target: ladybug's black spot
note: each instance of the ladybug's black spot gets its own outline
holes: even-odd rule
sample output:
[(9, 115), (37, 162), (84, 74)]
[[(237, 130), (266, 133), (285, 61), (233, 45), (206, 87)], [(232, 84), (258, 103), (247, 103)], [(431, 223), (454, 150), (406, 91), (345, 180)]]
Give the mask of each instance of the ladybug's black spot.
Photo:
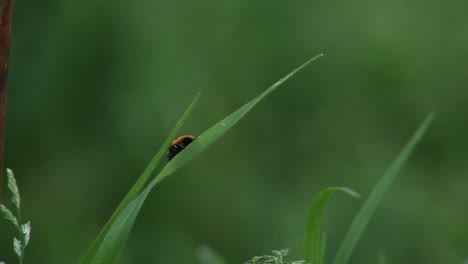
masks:
[(171, 160), (179, 153), (184, 149), (191, 143), (195, 140), (189, 137), (187, 137), (178, 143), (174, 145), (169, 148), (167, 154), (167, 158), (169, 161)]

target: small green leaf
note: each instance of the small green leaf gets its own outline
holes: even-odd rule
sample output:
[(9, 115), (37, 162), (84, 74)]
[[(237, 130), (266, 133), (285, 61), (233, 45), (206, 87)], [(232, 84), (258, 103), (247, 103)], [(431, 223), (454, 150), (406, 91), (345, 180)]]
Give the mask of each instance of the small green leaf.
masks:
[(28, 222), (22, 225), (22, 232), (24, 236), (24, 246), (25, 248), (28, 244), (30, 239), (31, 227), (30, 221), (28, 221)]
[(13, 245), (14, 251), (17, 255), (17, 256), (21, 258), (22, 254), (22, 247), (20, 239), (19, 241), (15, 236), (13, 240)]
[(320, 246), (319, 254), (320, 256), (318, 264), (323, 264), (324, 262), (325, 255), (326, 251), (326, 234), (327, 233), (323, 232)]
[(19, 211), (20, 208), (20, 199), (19, 190), (12, 170), (8, 169), (7, 168), (8, 187), (12, 194), (12, 202)]
[(287, 249), (284, 249), (280, 250), (274, 250), (272, 251), (273, 255), (269, 255), (257, 256), (254, 257), (250, 260), (244, 263), (247, 264), (305, 264), (305, 262), (301, 260), (297, 261), (294, 261), (290, 262), (285, 260), (285, 258), (289, 252), (289, 250)]
[(17, 219), (7, 207), (2, 204), (0, 204), (0, 210), (3, 214), (4, 218), (9, 221), (13, 223), (12, 224), (18, 227), (18, 223)]
[(386, 171), (373, 189), (368, 197), (365, 201), (357, 215), (354, 219), (344, 238), (332, 264), (347, 264), (354, 249), (369, 221), (371, 217), (382, 200), (388, 189), (408, 159), (410, 155), (426, 131), (432, 121), (434, 114), (430, 113), (425, 119), (406, 145), (397, 156), (390, 166)]
[(315, 198), (313, 202), (309, 212), (309, 216), (307, 222), (307, 228), (306, 235), (304, 243), (304, 253), (303, 257), (305, 261), (314, 264), (321, 264), (322, 255), (324, 254), (325, 247), (324, 243), (325, 239), (324, 238), (320, 239), (320, 233), (321, 235), (320, 227), (324, 211), (325, 206), (333, 193), (337, 191), (341, 191), (346, 193), (353, 197), (359, 198), (359, 194), (348, 188), (340, 187), (331, 187), (333, 188), (328, 188), (320, 192)]

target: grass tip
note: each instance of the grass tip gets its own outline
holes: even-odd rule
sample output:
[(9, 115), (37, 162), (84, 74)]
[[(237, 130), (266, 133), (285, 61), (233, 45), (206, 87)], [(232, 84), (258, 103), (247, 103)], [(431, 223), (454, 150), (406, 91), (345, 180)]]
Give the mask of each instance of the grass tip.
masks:
[(361, 195), (357, 192), (349, 188), (344, 187), (341, 189), (354, 198), (359, 199), (361, 198)]
[(428, 115), (428, 118), (432, 120), (437, 114), (437, 111), (436, 110), (432, 110)]

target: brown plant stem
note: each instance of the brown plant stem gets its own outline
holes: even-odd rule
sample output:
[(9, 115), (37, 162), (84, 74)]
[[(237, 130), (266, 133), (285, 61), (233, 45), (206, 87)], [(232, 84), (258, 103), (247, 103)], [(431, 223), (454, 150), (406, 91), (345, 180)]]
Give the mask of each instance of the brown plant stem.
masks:
[(10, 46), (11, 20), (12, 0), (0, 0), (0, 197), (1, 195), (2, 185), (2, 181), (4, 170), (4, 150), (5, 138), (6, 116), (7, 107), (8, 75), (9, 52)]

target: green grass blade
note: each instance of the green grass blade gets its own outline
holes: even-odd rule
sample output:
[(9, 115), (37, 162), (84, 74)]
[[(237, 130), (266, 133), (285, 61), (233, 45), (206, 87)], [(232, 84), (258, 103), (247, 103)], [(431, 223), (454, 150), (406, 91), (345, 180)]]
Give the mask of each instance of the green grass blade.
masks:
[(433, 118), (434, 114), (430, 113), (419, 127), (407, 144), (398, 155), (373, 189), (350, 226), (332, 264), (346, 264), (348, 261), (356, 245), (368, 223), (372, 215), (382, 200), (386, 192), (398, 174), (417, 144), (425, 133)]
[[(116, 211), (103, 230), (82, 262), (83, 264), (92, 263), (113, 263), (117, 257), (123, 246), (133, 225), (135, 219), (144, 201), (154, 186), (171, 174), (184, 165), (199, 153), (215, 142), (216, 139), (226, 132), (246, 114), (259, 102), (283, 83), (316, 59), (322, 56), (322, 54), (311, 59), (277, 82), (257, 97), (209, 129), (167, 164), (153, 181), (145, 187), (145, 189), (132, 201), (124, 205), (122, 210)], [(165, 153), (170, 144), (166, 144), (162, 149)]]
[(96, 252), (91, 256), (91, 260), (87, 263), (95, 264), (100, 263), (110, 264), (115, 262), (128, 237), (134, 222), (143, 204), (151, 189), (146, 189), (141, 193), (131, 202), (128, 205), (120, 214), (118, 214), (114, 222), (112, 222), (101, 243), (99, 243)]
[(178, 135), (180, 130), (183, 125), (196, 104), (199, 98), (199, 94), (197, 94), (178, 122), (165, 141), (160, 149), (147, 166), (140, 177), (129, 192), (129, 196), (124, 198), (124, 201), (131, 201), (143, 188), (153, 173), (154, 170), (162, 159), (165, 158), (168, 149), (171, 143)]
[(326, 234), (325, 231), (322, 235), (322, 238), (320, 248), (320, 256), (318, 264), (323, 264), (324, 262), (325, 255), (326, 251)]
[(254, 107), (263, 99), (279, 87), (286, 81), (317, 59), (324, 55), (321, 54), (309, 60), (278, 81), (261, 94), (213, 126), (201, 135), (182, 152), (173, 159), (161, 172), (152, 183), (153, 186), (160, 182), (180, 168), (213, 143), (231, 128), (239, 121)]
[(173, 139), (176, 137), (187, 118), (193, 109), (199, 98), (199, 93), (193, 100), (186, 110), (157, 153), (149, 163), (146, 168), (133, 186), (116, 209), (111, 217), (106, 224), (102, 229), (97, 237), (85, 255), (82, 259), (80, 263), (90, 263), (97, 251), (100, 245), (103, 241), (104, 237), (109, 230), (112, 224), (121, 213), (132, 201), (141, 191), (145, 185), (148, 181), (154, 170), (160, 162), (164, 157)]
[(304, 253), (303, 258), (307, 263), (316, 264), (320, 264), (325, 246), (321, 243), (324, 243), (324, 238), (320, 239), (321, 232), (320, 227), (322, 219), (325, 206), (333, 193), (337, 191), (341, 191), (346, 193), (354, 197), (359, 197), (359, 195), (351, 189), (342, 187), (331, 187), (333, 188), (328, 188), (322, 191), (317, 195), (313, 201), (309, 212), (309, 216), (307, 221), (307, 225), (306, 236), (304, 242)]

